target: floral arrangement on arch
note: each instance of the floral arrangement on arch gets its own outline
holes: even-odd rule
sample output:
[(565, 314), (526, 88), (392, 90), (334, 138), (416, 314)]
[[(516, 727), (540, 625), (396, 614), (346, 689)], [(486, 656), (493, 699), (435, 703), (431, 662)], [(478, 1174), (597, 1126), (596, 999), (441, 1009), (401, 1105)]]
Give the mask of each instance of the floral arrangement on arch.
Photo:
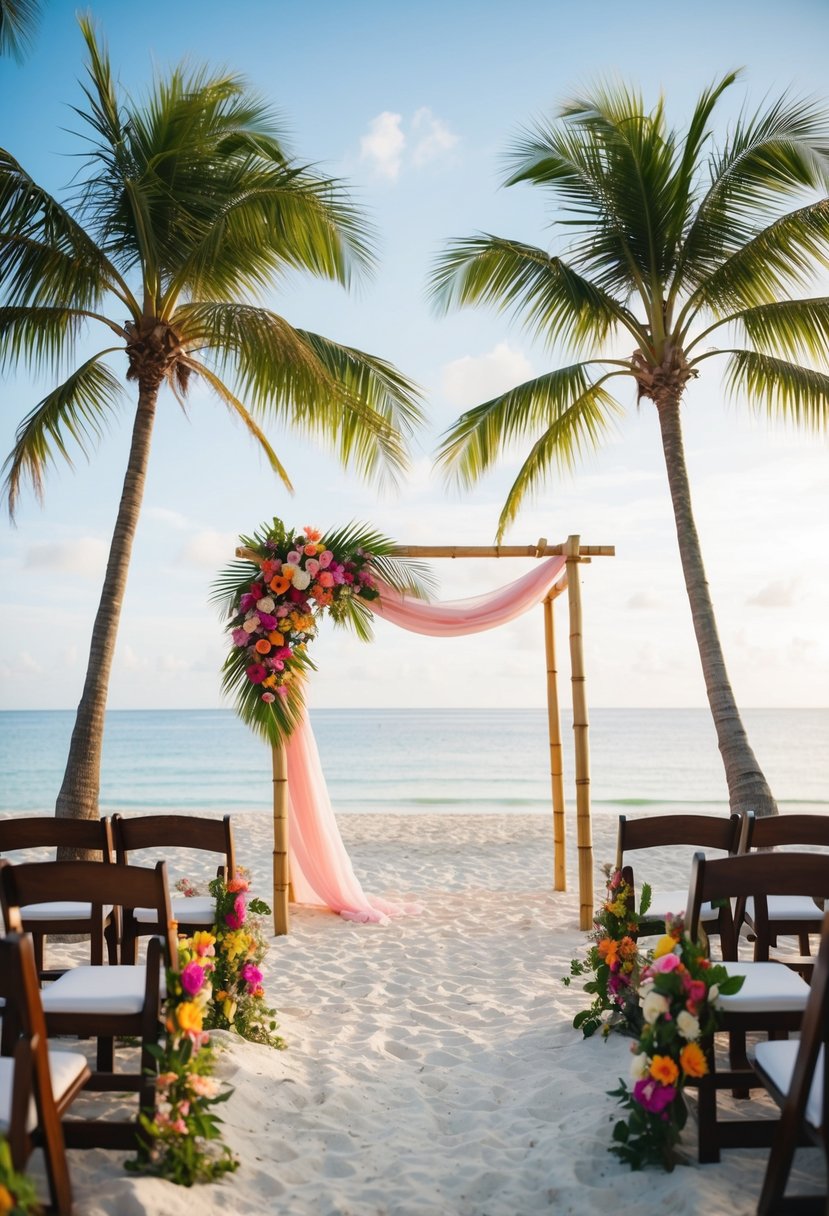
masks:
[(667, 919), (665, 932), (639, 972), (638, 989), (643, 1029), (635, 1046), (631, 1069), (632, 1090), (623, 1079), (611, 1095), (618, 1099), (627, 1116), (615, 1124), (610, 1151), (636, 1170), (653, 1163), (671, 1171), (678, 1160), (676, 1150), (688, 1113), (683, 1090), (709, 1073), (711, 1038), (718, 1025), (717, 996), (738, 992), (743, 983), (743, 976), (729, 976), (725, 965), (710, 963), (703, 946), (690, 940), (681, 917)]
[(207, 1028), (214, 1002), (213, 986), (216, 963), (216, 937), (207, 931), (198, 931), (190, 938), (179, 938), (177, 966), (167, 969), (167, 993), (164, 1006), (164, 1039), (149, 1049), (156, 1058), (156, 1110), (152, 1119), (142, 1113), (138, 1117), (143, 1132), (137, 1157), (126, 1162), (127, 1169), (157, 1176), (182, 1186), (213, 1181), (238, 1168), (238, 1161), (221, 1139), (221, 1121), (212, 1108), (230, 1098), (231, 1090), (223, 1089), (213, 1076), (214, 1058)]
[(308, 525), (301, 530), (288, 529), (279, 518), (249, 537), (241, 537), (237, 558), (215, 582), (213, 596), (228, 617), (227, 628), (233, 642), (223, 668), (223, 692), (233, 697), (240, 717), (274, 746), (288, 737), (298, 723), (304, 704), (303, 686), (307, 671), (315, 667), (307, 651), (326, 613), (336, 624), (351, 626), (363, 640), (371, 640), (371, 602), (379, 597), (378, 582), (408, 594), (423, 598), (429, 585), (429, 573), (418, 563), (393, 558), (394, 542), (358, 524), (324, 534)]
[(595, 913), (592, 931), (584, 959), (571, 959), (570, 974), (561, 981), (568, 987), (574, 978), (591, 976), (582, 988), (593, 997), (589, 1007), (577, 1012), (572, 1024), (588, 1038), (601, 1028), (605, 1037), (615, 1030), (638, 1035), (642, 1025), (642, 1019), (637, 988), (642, 960), (637, 943), (640, 926), (651, 902), (651, 888), (643, 883), (638, 911), (635, 904), (635, 893), (620, 871), (604, 866), (607, 885), (605, 900)]

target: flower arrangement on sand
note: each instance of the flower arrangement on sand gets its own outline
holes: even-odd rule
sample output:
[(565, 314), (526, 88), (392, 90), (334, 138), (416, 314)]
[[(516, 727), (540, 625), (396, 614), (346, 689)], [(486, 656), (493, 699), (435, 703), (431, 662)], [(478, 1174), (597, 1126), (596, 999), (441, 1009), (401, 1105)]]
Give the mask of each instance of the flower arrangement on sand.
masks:
[(5, 1138), (0, 1135), (0, 1215), (5, 1216), (33, 1216), (42, 1210), (38, 1202), (34, 1185), (27, 1176), (14, 1170), (10, 1147)]
[(207, 1028), (214, 1003), (213, 987), (216, 964), (216, 936), (203, 930), (179, 941), (177, 966), (167, 970), (167, 992), (164, 1009), (164, 1041), (150, 1049), (157, 1060), (156, 1109), (152, 1120), (143, 1114), (138, 1117), (143, 1131), (138, 1156), (126, 1163), (128, 1169), (157, 1176), (183, 1186), (215, 1180), (238, 1168), (238, 1161), (221, 1139), (221, 1121), (212, 1108), (228, 1099), (232, 1090), (224, 1089), (213, 1076), (214, 1059)]
[(638, 973), (638, 995), (641, 1007), (642, 1029), (635, 1047), (631, 1069), (632, 1090), (623, 1079), (613, 1094), (627, 1114), (615, 1124), (611, 1151), (635, 1170), (653, 1164), (672, 1170), (677, 1161), (676, 1150), (687, 1116), (684, 1088), (708, 1074), (711, 1037), (718, 1026), (717, 996), (736, 993), (744, 982), (741, 976), (728, 976), (726, 966), (709, 962), (704, 947), (691, 941), (681, 918), (667, 918), (666, 931)]
[(239, 716), (273, 746), (288, 738), (299, 720), (304, 706), (303, 684), (308, 670), (315, 668), (307, 649), (316, 636), (322, 617), (327, 614), (338, 625), (351, 625), (363, 640), (371, 639), (371, 602), (379, 598), (378, 581), (416, 597), (423, 597), (429, 574), (417, 563), (393, 559), (394, 542), (358, 524), (324, 534), (309, 526), (294, 531), (277, 518), (250, 537), (241, 537), (236, 561), (216, 580), (214, 597), (228, 617), (227, 627), (232, 644), (223, 668), (223, 691), (235, 700)]
[(637, 941), (641, 923), (650, 905), (651, 889), (644, 883), (638, 911), (635, 905), (635, 893), (620, 871), (605, 866), (607, 886), (605, 899), (595, 914), (593, 927), (584, 959), (571, 959), (570, 975), (563, 977), (563, 983), (568, 987), (574, 978), (591, 977), (582, 987), (592, 998), (591, 1006), (578, 1012), (573, 1020), (574, 1027), (582, 1030), (585, 1037), (592, 1036), (599, 1028), (606, 1037), (614, 1030), (638, 1035), (642, 1024), (637, 988), (641, 962)]

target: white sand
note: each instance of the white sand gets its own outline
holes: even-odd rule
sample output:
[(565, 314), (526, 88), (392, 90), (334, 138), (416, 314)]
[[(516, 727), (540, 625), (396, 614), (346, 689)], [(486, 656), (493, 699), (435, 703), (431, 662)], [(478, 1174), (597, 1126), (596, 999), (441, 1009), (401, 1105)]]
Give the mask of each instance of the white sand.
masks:
[[(606, 1152), (615, 1109), (605, 1092), (628, 1074), (629, 1040), (583, 1040), (570, 1023), (585, 998), (559, 981), (585, 940), (578, 930), (576, 895), (552, 893), (550, 826), (541, 816), (342, 816), (341, 827), (358, 873), (370, 893), (414, 896), (427, 907), (423, 915), (381, 927), (350, 924), (327, 912), (297, 909), (290, 937), (273, 940), (265, 979), (290, 1047), (283, 1053), (231, 1039), (219, 1068), (235, 1090), (224, 1111), (228, 1141), (241, 1158), (240, 1170), (221, 1183), (191, 1191), (124, 1173), (121, 1155), (96, 1150), (69, 1154), (78, 1216), (278, 1213), (293, 1216), (525, 1216), (540, 1212), (601, 1214), (632, 1211), (739, 1215), (754, 1212), (765, 1165), (765, 1150), (730, 1150), (719, 1165), (697, 1166), (694, 1119), (685, 1131), (689, 1168), (633, 1174)], [(239, 858), (254, 871), (255, 887), (267, 897), (270, 842), (268, 818), (248, 815), (236, 818)], [(800, 1150), (794, 1184), (819, 1189), (824, 1177), (817, 1150)], [(614, 857), (615, 821), (601, 816), (594, 825), (596, 866)], [(649, 877), (665, 886), (679, 885), (686, 875), (667, 859)], [(576, 866), (571, 852), (568, 875), (575, 887)]]

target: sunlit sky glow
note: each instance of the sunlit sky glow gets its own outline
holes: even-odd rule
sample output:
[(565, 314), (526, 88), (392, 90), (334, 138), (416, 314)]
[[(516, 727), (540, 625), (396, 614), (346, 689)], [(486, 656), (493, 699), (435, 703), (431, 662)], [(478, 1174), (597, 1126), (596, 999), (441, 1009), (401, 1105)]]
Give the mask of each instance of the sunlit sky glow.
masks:
[[(144, 506), (121, 624), (110, 698), (111, 707), (216, 707), (224, 643), (220, 623), (207, 601), (211, 579), (232, 556), (236, 537), (273, 516), (324, 527), (362, 519), (403, 543), (489, 544), (516, 462), (509, 462), (470, 493), (448, 492), (430, 466), (436, 438), (462, 409), (560, 362), (564, 353), (534, 344), (504, 318), (480, 309), (436, 317), (425, 296), (428, 268), (444, 240), (484, 230), (541, 244), (551, 241), (544, 197), (528, 188), (499, 189), (504, 151), (519, 127), (598, 78), (621, 77), (640, 85), (651, 102), (664, 86), (671, 122), (682, 123), (701, 88), (730, 68), (744, 65), (745, 75), (722, 108), (722, 120), (791, 86), (799, 93), (824, 95), (829, 8), (820, 0), (791, 0), (783, 17), (777, 4), (703, 1), (690, 7), (595, 3), (340, 3), (141, 4), (140, 9), (107, 0), (93, 6), (123, 86), (139, 94), (156, 71), (185, 58), (243, 72), (283, 114), (300, 157), (348, 179), (378, 229), (379, 272), (353, 293), (299, 276), (286, 280), (267, 302), (291, 321), (388, 358), (423, 387), (430, 426), (417, 440), (411, 474), (398, 493), (380, 493), (340, 470), (330, 456), (280, 433), (270, 433), (298, 491), (292, 501), (218, 403), (196, 385), (186, 417), (168, 395), (159, 412)], [(684, 417), (695, 508), (727, 661), (738, 698), (744, 706), (819, 706), (828, 704), (827, 441), (766, 423), (739, 401), (727, 402), (714, 359), (689, 391)], [(706, 703), (678, 559), (654, 410), (623, 389), (626, 416), (609, 445), (527, 505), (506, 540), (516, 544), (580, 533), (585, 543), (617, 545), (617, 558), (596, 560), (583, 571), (589, 700), (603, 706), (697, 706)], [(76, 704), (126, 457), (130, 416), (126, 409), (91, 462), (52, 469), (42, 508), (26, 490), (15, 527), (0, 525), (0, 708), (69, 708)], [(381, 622), (372, 649), (327, 628), (317, 647), (312, 706), (541, 705), (545, 694), (541, 610), (498, 632), (449, 642), (404, 635)], [(57, 192), (74, 173), (71, 104), (81, 104), (82, 42), (71, 3), (51, 2), (32, 54), (23, 65), (0, 62), (1, 142), (44, 184)], [(457, 562), (438, 565), (443, 599), (472, 595), (518, 576), (525, 564)], [(50, 385), (22, 372), (3, 383), (0, 447), (7, 454), (16, 425)]]

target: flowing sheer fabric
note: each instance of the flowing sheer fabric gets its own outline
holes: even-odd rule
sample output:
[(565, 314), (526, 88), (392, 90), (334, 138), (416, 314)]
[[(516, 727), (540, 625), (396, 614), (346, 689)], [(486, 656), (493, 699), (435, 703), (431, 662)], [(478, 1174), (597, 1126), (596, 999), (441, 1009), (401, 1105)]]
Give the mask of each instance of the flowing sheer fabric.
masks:
[[(364, 893), (347, 854), (330, 801), (310, 721), (306, 713), (286, 745), (289, 800), (291, 877), (296, 902), (327, 906), (347, 919), (365, 922), (384, 923), (392, 916), (414, 914), (422, 910), (420, 905), (410, 903), (394, 904)], [(385, 585), (373, 607), (375, 614), (411, 631), (432, 636), (456, 636), (488, 630), (511, 621), (541, 601), (558, 580), (565, 563), (565, 557), (556, 557), (540, 563), (537, 568), (508, 586), (477, 598), (449, 603), (430, 604), (404, 597)]]

